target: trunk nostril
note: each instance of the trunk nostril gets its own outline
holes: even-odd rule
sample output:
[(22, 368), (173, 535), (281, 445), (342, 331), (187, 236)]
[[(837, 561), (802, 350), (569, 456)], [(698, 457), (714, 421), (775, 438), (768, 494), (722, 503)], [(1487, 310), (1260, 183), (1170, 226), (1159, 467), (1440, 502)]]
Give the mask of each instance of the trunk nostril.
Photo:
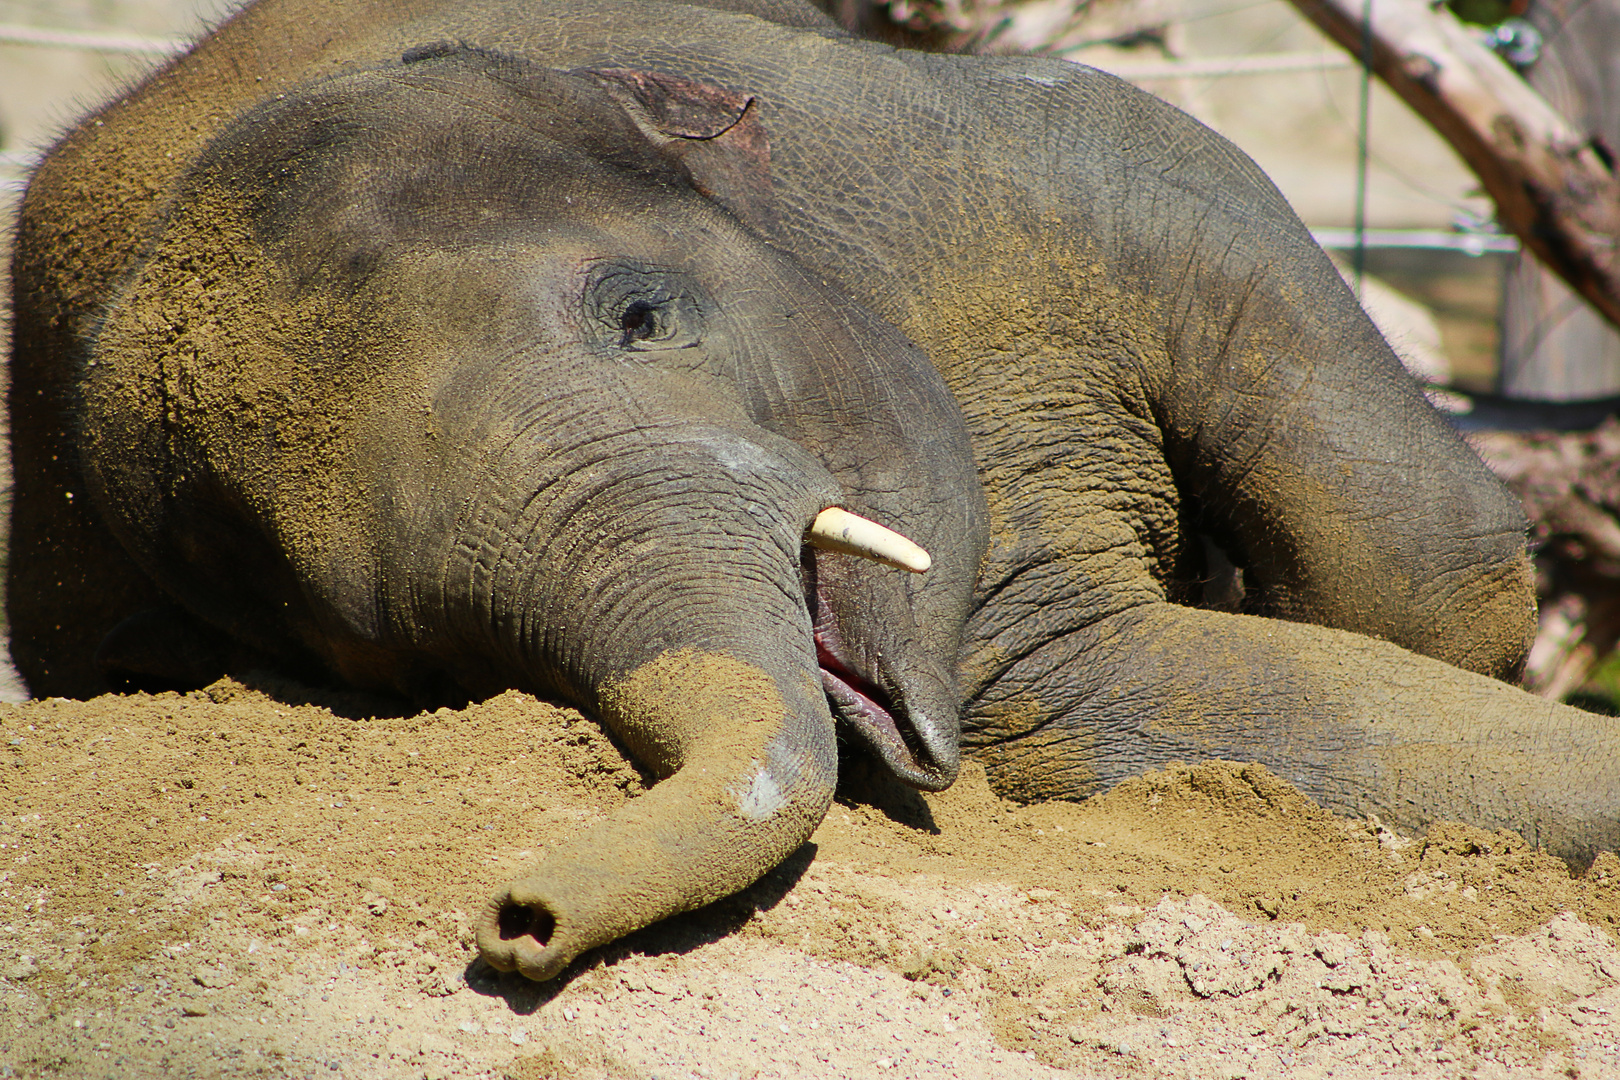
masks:
[(497, 917), (497, 928), (501, 941), (511, 941), (530, 936), (541, 948), (548, 945), (556, 927), (556, 919), (546, 908), (510, 903), (502, 907)]

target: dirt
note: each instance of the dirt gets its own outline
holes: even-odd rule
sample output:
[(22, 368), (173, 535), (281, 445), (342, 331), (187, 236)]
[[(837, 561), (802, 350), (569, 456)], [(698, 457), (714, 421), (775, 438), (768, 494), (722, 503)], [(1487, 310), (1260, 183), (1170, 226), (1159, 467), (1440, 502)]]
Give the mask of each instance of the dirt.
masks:
[(0, 706), (0, 1077), (572, 1077), (1127, 1076), (1619, 1076), (1620, 859), (1605, 854), (1580, 878), (1513, 835), (1441, 824), (1419, 839), (1325, 813), (1260, 767), (1216, 764), (1156, 772), (1084, 803), (1019, 806), (995, 797), (974, 765), (949, 792), (925, 796), (884, 785), (852, 762), (840, 798), (811, 842), (748, 891), (584, 956), (551, 985), (498, 974), (476, 960), (468, 925), (485, 898), (567, 836), (645, 790), (646, 781), (588, 719), (513, 692), (460, 711), (370, 716), (366, 701), (332, 699), (337, 715), (285, 685), (253, 689), (226, 680), (200, 692)]

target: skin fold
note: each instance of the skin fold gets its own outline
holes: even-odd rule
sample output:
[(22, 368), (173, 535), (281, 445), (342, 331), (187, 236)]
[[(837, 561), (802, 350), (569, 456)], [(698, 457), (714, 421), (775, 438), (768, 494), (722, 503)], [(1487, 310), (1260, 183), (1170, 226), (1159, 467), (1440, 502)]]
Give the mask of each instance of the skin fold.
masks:
[[(492, 900), (477, 929), (486, 960), (542, 980), (583, 950), (745, 886), (804, 841), (829, 804), (840, 731), (922, 788), (947, 786), (965, 746), (1015, 798), (1079, 798), (1156, 764), (1219, 757), (1261, 761), (1326, 805), (1416, 828), (1440, 816), (1518, 830), (1576, 863), (1620, 842), (1620, 736), (1612, 720), (1535, 700), (1510, 686), (1535, 622), (1523, 517), (1511, 497), (1423, 400), (1297, 219), (1251, 161), (1191, 119), (1103, 74), (1053, 60), (923, 55), (856, 40), (797, 3), (262, 1), (65, 136), (32, 180), (17, 228), (11, 409), (17, 485), (7, 591), (16, 662), (35, 694), (89, 695), (114, 686), (187, 686), (254, 663), (435, 702), (519, 687), (591, 710), (663, 781), (618, 815), (551, 846), (545, 862)], [(922, 575), (805, 544), (812, 519), (841, 506), (915, 540), (933, 559)], [(1243, 570), (1241, 610), (1201, 609), (1212, 545)]]

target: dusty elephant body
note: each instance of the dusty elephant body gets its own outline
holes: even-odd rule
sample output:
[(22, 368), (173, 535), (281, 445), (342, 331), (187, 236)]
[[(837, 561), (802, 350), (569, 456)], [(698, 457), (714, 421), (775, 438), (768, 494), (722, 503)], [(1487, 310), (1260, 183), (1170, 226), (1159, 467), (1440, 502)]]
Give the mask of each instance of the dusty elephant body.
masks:
[[(266, 0), (65, 138), (30, 185), (18, 234), (12, 412), (18, 487), (8, 594), (19, 666), (36, 693), (92, 694), (113, 674), (186, 682), (250, 656), (420, 697), (518, 686), (571, 699), (598, 713), (665, 782), (625, 814), (564, 843), (492, 908), (479, 937), (491, 962), (548, 978), (581, 949), (742, 886), (807, 836), (832, 793), (834, 715), (910, 783), (940, 787), (954, 775), (958, 728), (1004, 790), (1026, 797), (1080, 797), (1151, 765), (1215, 756), (1263, 761), (1325, 803), (1415, 826), (1440, 815), (1518, 829), (1573, 859), (1620, 842), (1620, 742), (1613, 721), (1540, 702), (1496, 681), (1521, 662), (1534, 614), (1520, 514), (1510, 498), (1426, 405), (1277, 193), (1242, 155), (1186, 117), (1104, 75), (1054, 61), (927, 56), (856, 41), (796, 4), (329, 3)], [(825, 506), (846, 506), (922, 543), (936, 564), (921, 577), (800, 545)], [(1197, 609), (1207, 534), (1245, 569), (1247, 613)]]

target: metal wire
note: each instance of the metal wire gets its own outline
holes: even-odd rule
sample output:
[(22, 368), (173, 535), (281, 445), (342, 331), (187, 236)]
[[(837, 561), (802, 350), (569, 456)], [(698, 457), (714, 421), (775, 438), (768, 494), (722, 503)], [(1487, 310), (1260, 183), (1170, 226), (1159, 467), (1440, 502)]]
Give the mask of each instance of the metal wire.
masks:
[(1356, 183), (1355, 187), (1354, 228), (1356, 239), (1352, 262), (1355, 287), (1358, 299), (1362, 294), (1366, 260), (1366, 225), (1367, 215), (1370, 108), (1373, 39), (1371, 18), (1372, 14), (1372, 0), (1363, 0), (1362, 18), (1361, 67), (1358, 108)]
[(93, 33), (15, 24), (0, 24), (0, 44), (34, 46), (122, 54), (148, 55), (164, 57), (179, 54), (189, 43), (182, 39), (158, 38), (135, 35)]

